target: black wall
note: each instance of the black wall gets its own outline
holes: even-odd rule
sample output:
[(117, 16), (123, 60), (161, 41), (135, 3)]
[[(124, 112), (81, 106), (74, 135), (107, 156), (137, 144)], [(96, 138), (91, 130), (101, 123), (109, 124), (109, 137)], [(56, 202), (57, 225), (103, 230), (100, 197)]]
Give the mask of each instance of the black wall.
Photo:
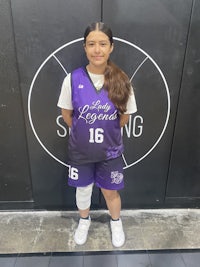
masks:
[[(199, 179), (200, 167), (200, 149), (199, 132), (200, 111), (198, 107), (200, 79), (198, 73), (200, 69), (200, 21), (199, 17), (200, 7), (200, 0), (178, 0), (174, 1), (162, 0), (105, 0), (56, 0), (33, 1), (19, 0), (5, 0), (0, 2), (0, 132), (0, 209), (34, 208), (59, 209), (75, 209), (74, 189), (67, 186), (66, 176), (68, 169), (66, 165), (68, 130), (61, 118), (60, 111), (56, 106), (62, 82), (66, 74), (76, 67), (86, 63), (81, 37), (85, 28), (90, 22), (102, 20), (110, 25), (115, 37), (115, 47), (112, 58), (133, 80), (138, 108), (137, 113), (131, 117), (129, 124), (123, 131), (125, 147), (125, 189), (121, 191), (123, 208), (182, 207), (199, 207), (200, 187)], [(94, 189), (92, 209), (104, 208), (105, 204), (98, 189)]]

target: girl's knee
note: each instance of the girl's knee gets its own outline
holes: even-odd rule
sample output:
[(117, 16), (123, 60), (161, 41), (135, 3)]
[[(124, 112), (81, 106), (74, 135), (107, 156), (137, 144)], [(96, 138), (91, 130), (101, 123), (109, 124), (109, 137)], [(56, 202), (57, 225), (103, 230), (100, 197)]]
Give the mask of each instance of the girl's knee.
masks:
[(111, 190), (101, 189), (103, 196), (104, 194), (105, 199), (109, 200), (113, 200), (119, 197), (119, 195), (118, 191), (114, 190)]

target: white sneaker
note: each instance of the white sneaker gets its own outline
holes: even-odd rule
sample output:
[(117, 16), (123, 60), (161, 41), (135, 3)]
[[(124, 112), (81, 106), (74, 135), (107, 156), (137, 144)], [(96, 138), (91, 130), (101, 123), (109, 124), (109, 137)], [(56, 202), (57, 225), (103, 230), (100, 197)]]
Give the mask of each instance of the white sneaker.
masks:
[(89, 216), (89, 219), (84, 219), (80, 218), (78, 227), (77, 228), (75, 232), (74, 239), (76, 243), (76, 244), (81, 245), (83, 245), (87, 240), (88, 231), (91, 223), (91, 219)]
[(112, 242), (113, 246), (117, 247), (121, 247), (125, 242), (125, 235), (123, 229), (123, 227), (121, 219), (117, 220), (119, 221), (112, 221), (112, 220), (110, 221), (112, 236)]

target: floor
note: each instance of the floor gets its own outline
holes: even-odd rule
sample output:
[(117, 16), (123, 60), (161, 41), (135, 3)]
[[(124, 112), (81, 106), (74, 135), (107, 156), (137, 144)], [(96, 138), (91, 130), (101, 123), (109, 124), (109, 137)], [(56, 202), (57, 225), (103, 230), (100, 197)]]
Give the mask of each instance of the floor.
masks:
[(89, 255), (82, 253), (80, 255), (68, 254), (69, 255), (63, 254), (57, 255), (53, 253), (49, 254), (25, 255), (4, 255), (0, 257), (0, 266), (3, 267), (62, 267), (70, 266), (71, 267), (200, 267), (200, 251), (187, 251), (189, 252), (173, 251), (169, 252), (163, 251), (145, 252), (134, 252), (124, 253), (122, 252), (117, 254), (109, 252), (109, 253), (92, 254)]
[(89, 233), (88, 240), (85, 245), (79, 246), (74, 243), (73, 234), (78, 222), (78, 216), (77, 212), (42, 211), (33, 212), (29, 211), (25, 212), (0, 212), (0, 267), (23, 267), (28, 266), (47, 267), (59, 267), (63, 266), (84, 267), (130, 267), (192, 267), (200, 267), (200, 209), (158, 209), (154, 210), (122, 210), (122, 219), (126, 236), (126, 242), (124, 246), (118, 249), (114, 248), (111, 243), (111, 236), (109, 224), (109, 215), (107, 211), (91, 211), (92, 222)]

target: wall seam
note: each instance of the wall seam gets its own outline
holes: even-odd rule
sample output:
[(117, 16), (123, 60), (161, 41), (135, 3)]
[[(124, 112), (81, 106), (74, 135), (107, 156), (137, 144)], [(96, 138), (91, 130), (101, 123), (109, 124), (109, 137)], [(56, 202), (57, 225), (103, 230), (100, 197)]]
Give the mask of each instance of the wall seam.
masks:
[(17, 53), (17, 49), (14, 26), (13, 14), (12, 1), (13, 0), (9, 0), (10, 10), (11, 21), (12, 29), (13, 40), (15, 57), (16, 65), (16, 70), (18, 79), (18, 83), (20, 95), (20, 102), (22, 110), (22, 117), (24, 125), (24, 129), (25, 139), (26, 144), (25, 145), (27, 155), (28, 167), (29, 176), (31, 188), (31, 199), (27, 201), (34, 201), (33, 196), (33, 187), (31, 171), (30, 163), (30, 159), (28, 146), (27, 133), (26, 123), (25, 116), (25, 111), (22, 94), (21, 85), (21, 80), (19, 70), (18, 58)]
[(194, 10), (195, 0), (192, 0), (191, 5), (188, 28), (186, 36), (186, 42), (185, 49), (183, 57), (183, 61), (181, 71), (181, 75), (180, 82), (179, 86), (178, 99), (176, 107), (174, 124), (172, 136), (171, 149), (170, 148), (169, 162), (168, 166), (166, 183), (165, 187), (164, 202), (164, 204), (167, 196), (167, 191), (170, 172), (171, 168), (172, 158), (172, 153), (175, 141), (175, 136), (177, 124), (177, 120), (179, 108), (180, 102), (181, 90), (183, 82), (184, 77), (184, 73), (186, 62), (187, 55), (188, 51), (188, 46), (190, 35), (192, 20), (192, 18)]
[(101, 0), (101, 22), (103, 22), (103, 9), (104, 5), (103, 7), (104, 0)]

